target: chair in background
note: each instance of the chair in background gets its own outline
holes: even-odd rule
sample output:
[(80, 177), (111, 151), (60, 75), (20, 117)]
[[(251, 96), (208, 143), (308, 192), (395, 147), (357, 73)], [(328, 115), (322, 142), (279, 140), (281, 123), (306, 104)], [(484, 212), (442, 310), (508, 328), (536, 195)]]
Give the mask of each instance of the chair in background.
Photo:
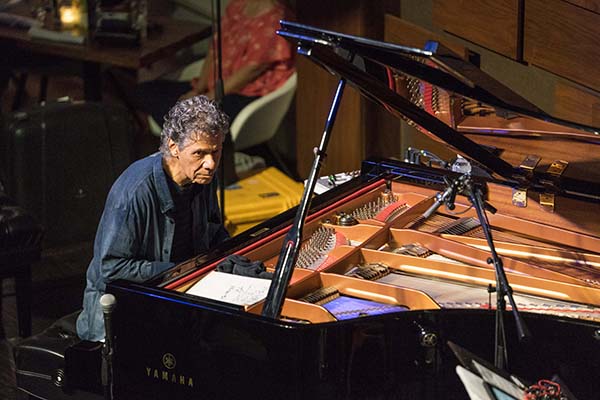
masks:
[(276, 90), (255, 100), (249, 104), (240, 112), (231, 125), (230, 130), (236, 151), (241, 151), (260, 144), (264, 144), (274, 137), (282, 121), (289, 109), (295, 93), (297, 82), (297, 74), (295, 71), (283, 85)]
[[(285, 165), (270, 145), (270, 141), (275, 135), (289, 109), (295, 94), (297, 83), (297, 72), (294, 72), (283, 85), (274, 91), (253, 101), (243, 108), (231, 124), (230, 129), (235, 152), (236, 172), (240, 172), (239, 168), (244, 169), (244, 164), (252, 163), (251, 158), (240, 152), (258, 145), (264, 145), (266, 150), (284, 170)], [(204, 61), (203, 59), (184, 68), (179, 76), (179, 80), (188, 81), (198, 75)], [(152, 133), (159, 136), (162, 128), (149, 116), (148, 121)]]

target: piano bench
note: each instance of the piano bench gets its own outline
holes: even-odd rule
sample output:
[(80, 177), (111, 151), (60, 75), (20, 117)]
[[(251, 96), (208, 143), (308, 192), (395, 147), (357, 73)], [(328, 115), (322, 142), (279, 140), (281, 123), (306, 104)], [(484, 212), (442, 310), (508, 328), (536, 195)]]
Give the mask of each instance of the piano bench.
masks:
[(18, 334), (22, 337), (27, 337), (31, 335), (31, 265), (41, 258), (41, 245), (43, 233), (42, 227), (36, 222), (32, 216), (16, 204), (13, 200), (3, 193), (0, 185), (0, 282), (6, 278), (14, 278), (17, 308), (18, 324)]
[(76, 333), (75, 325), (79, 310), (58, 320), (41, 333), (25, 339), (16, 345), (14, 349), (15, 371), (17, 387), (20, 391), (36, 398), (55, 400), (70, 399), (99, 400), (103, 399), (100, 379), (102, 342), (90, 342), (79, 339)]

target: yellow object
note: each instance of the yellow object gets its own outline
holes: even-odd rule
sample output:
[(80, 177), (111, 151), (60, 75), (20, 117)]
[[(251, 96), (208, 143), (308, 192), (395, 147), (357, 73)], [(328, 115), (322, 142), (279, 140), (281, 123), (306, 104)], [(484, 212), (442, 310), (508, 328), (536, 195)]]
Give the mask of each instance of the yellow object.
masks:
[(79, 0), (70, 0), (72, 1), (58, 0), (59, 8), (59, 14), (62, 28), (68, 29), (82, 26), (82, 14), (86, 11), (82, 9), (82, 5)]
[(81, 12), (79, 8), (74, 6), (61, 6), (59, 10), (61, 23), (63, 28), (69, 28), (74, 27), (79, 25), (81, 21)]
[(225, 225), (232, 237), (299, 204), (304, 188), (302, 183), (296, 182), (274, 167), (270, 167), (260, 172), (242, 180), (225, 189)]

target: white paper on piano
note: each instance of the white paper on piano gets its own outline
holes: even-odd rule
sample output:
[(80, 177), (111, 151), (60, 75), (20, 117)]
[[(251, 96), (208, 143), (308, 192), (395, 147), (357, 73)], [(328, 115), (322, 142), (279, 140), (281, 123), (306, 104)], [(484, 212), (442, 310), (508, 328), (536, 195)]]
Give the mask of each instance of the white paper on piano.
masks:
[(212, 271), (188, 290), (187, 293), (228, 303), (243, 306), (248, 306), (257, 303), (266, 297), (272, 280), (230, 274), (216, 271)]

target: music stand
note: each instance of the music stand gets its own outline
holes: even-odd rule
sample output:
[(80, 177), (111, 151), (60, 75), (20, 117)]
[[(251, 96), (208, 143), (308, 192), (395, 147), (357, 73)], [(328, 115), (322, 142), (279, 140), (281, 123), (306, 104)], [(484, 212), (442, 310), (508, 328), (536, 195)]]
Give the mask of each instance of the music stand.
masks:
[(524, 396), (525, 385), (517, 378), (509, 374), (505, 371), (497, 368), (492, 364), (454, 343), (449, 341), (448, 345), (454, 353), (460, 362), (456, 369), (458, 375), (471, 399), (484, 400), (521, 400)]

